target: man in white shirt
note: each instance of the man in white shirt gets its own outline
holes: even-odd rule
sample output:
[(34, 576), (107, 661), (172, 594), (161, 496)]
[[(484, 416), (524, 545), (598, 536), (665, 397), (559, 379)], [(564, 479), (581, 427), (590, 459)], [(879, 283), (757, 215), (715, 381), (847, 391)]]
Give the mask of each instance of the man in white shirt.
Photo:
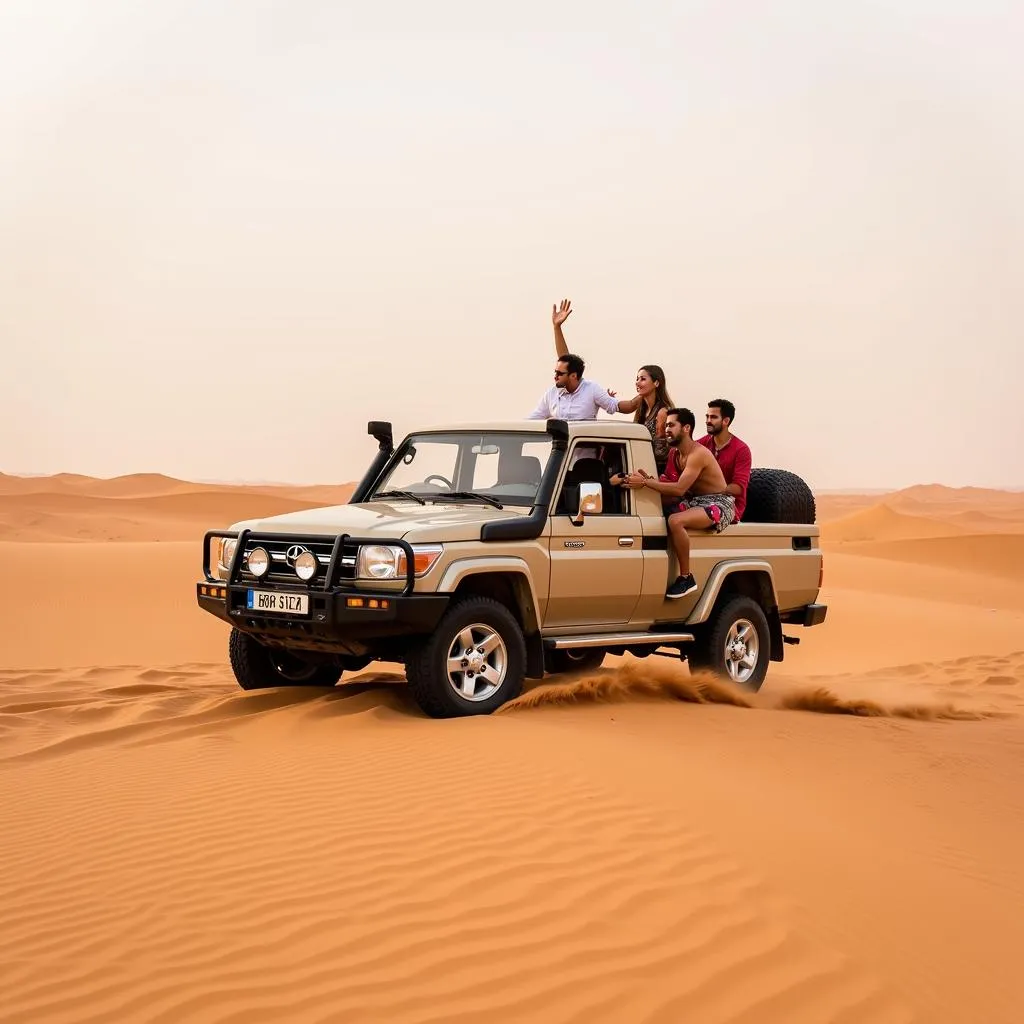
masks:
[(610, 415), (619, 411), (619, 401), (604, 388), (591, 380), (583, 378), (585, 363), (577, 354), (566, 354), (558, 359), (554, 373), (554, 383), (543, 396), (534, 410), (527, 418), (536, 419), (592, 420), (597, 418), (598, 409), (602, 409)]

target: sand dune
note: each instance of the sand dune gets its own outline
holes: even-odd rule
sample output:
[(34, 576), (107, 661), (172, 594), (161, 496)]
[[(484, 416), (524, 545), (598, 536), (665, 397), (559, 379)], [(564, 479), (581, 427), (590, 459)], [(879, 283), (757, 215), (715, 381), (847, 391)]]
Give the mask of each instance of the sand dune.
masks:
[[(908, 823), (899, 812), (908, 759), (931, 764), (929, 791), (963, 800), (973, 784), (953, 762), (935, 762), (949, 735), (868, 733), (872, 761), (861, 768), (859, 800), (836, 801), (848, 784), (836, 768), (850, 764), (860, 739), (834, 730), (830, 716), (669, 699), (660, 711), (655, 693), (574, 708), (541, 701), (489, 719), (448, 723), (444, 743), (392, 681), (325, 692), (301, 689), (240, 695), (221, 666), (187, 663), (156, 671), (139, 667), (0, 674), (0, 779), (16, 777), (33, 798), (0, 838), (7, 927), (0, 934), (0, 955), (18, 965), (8, 991), (8, 1019), (67, 1021), (119, 1019), (226, 1021), (262, 1015), (278, 1019), (498, 1020), (945, 1021), (951, 992), (984, 1008), (985, 1020), (1012, 1020), (1005, 979), (1014, 954), (989, 931), (934, 942), (905, 944), (907, 924), (932, 885), (963, 898), (965, 923), (1020, 930), (1004, 913), (1005, 888), (1016, 877), (1010, 849), (979, 876), (971, 859), (992, 834), (992, 812), (1006, 796), (1005, 780), (969, 797), (970, 838), (959, 857), (946, 853), (943, 815), (916, 807)], [(934, 855), (887, 863), (886, 877), (845, 866), (867, 824), (885, 826), (893, 850), (913, 842)], [(977, 753), (999, 739), (991, 724), (957, 722), (936, 727), (984, 730), (970, 745)], [(1014, 682), (993, 690), (1024, 692), (1024, 657), (1012, 656), (1002, 668)], [(815, 764), (796, 801), (791, 789), (798, 753)], [(54, 829), (88, 838), (69, 860), (54, 841)], [(699, 770), (709, 754), (734, 749), (743, 759), (717, 758), (714, 773)], [(922, 958), (943, 968), (920, 992)], [(805, 832), (827, 806), (833, 827)], [(879, 939), (877, 915), (887, 914), (886, 942)], [(662, 681), (686, 670), (658, 667)], [(973, 948), (982, 963), (957, 959)]]
[(307, 493), (272, 493), (244, 487), (224, 488), (183, 485), (139, 495), (106, 495), (84, 485), (74, 490), (0, 493), (0, 541), (38, 542), (51, 541), (132, 541), (151, 540), (170, 541), (201, 538), (207, 529), (226, 526), (245, 518), (281, 514), (327, 503), (345, 503), (352, 488), (309, 488)]
[(886, 540), (905, 540), (911, 538), (951, 536), (964, 532), (962, 527), (948, 522), (943, 522), (919, 516), (911, 516), (897, 512), (884, 502), (821, 525), (822, 536), (825, 541), (840, 542)]
[(0, 494), (43, 493), (58, 493), (96, 486), (102, 482), (96, 478), (84, 475), (64, 473), (46, 476), (31, 476), (25, 477), (0, 473)]
[(186, 481), (160, 474), (146, 473), (135, 473), (107, 479), (99, 479), (84, 477), (70, 479), (65, 476), (51, 479), (58, 485), (55, 489), (58, 493), (63, 489), (87, 495), (126, 498), (139, 498), (183, 492), (187, 493), (195, 489), (195, 485)]
[(308, 486), (267, 483), (221, 483), (186, 481), (160, 474), (131, 474), (110, 478), (98, 478), (71, 474), (31, 477), (12, 476), (0, 473), (0, 496), (32, 495), (42, 502), (50, 495), (75, 495), (99, 498), (131, 499), (215, 492), (226, 497), (231, 495), (248, 496), (269, 495), (305, 502), (338, 503), (347, 500), (354, 486), (352, 482)]
[(175, 494), (189, 494), (213, 491), (225, 495), (274, 495), (300, 501), (320, 501), (334, 503), (346, 500), (354, 487), (352, 483), (307, 486), (266, 483), (209, 483), (186, 481), (160, 474), (131, 474), (110, 478), (100, 478), (71, 474), (30, 477), (14, 476), (0, 473), (0, 495), (50, 495), (73, 494), (95, 497), (128, 498), (141, 498)]
[(828, 493), (817, 496), (819, 521), (826, 523), (881, 505), (899, 513), (930, 518), (934, 521), (966, 520), (970, 529), (975, 521), (984, 522), (991, 518), (998, 523), (1024, 523), (1024, 492), (976, 488), (952, 488), (940, 485), (919, 485), (895, 491), (867, 494), (844, 494)]
[(289, 510), (295, 507), (308, 508), (310, 503), (298, 499), (274, 497), (253, 492), (229, 493), (212, 490), (182, 493), (151, 495), (131, 500), (80, 494), (49, 494), (44, 506), (35, 495), (10, 496), (0, 499), (0, 510), (12, 513), (37, 511), (44, 508), (49, 515), (66, 517), (107, 515), (132, 516), (143, 520), (151, 517), (214, 518), (222, 519), (234, 515), (238, 509), (250, 509), (254, 506)]
[(956, 512), (948, 514), (944, 517), (946, 522), (959, 526), (970, 532), (1019, 532), (1024, 531), (1024, 513), (1017, 509), (1011, 508), (993, 513), (978, 510)]
[(825, 532), (827, 625), (804, 632), (754, 696), (659, 657), (612, 659), (590, 675), (547, 678), (492, 718), (436, 722), (421, 715), (407, 694), (400, 666), (374, 665), (335, 688), (241, 692), (226, 665), (226, 630), (194, 604), (202, 530), (253, 514), (314, 503), (337, 488), (223, 487), (140, 474), (103, 482), (61, 477), (33, 490), (0, 476), (0, 618), (0, 779), (6, 813), (0, 836), (0, 956), (5, 982), (5, 1021), (606, 1021), (795, 1024), (1017, 1022), (1024, 989), (1015, 961), (1024, 939), (1024, 801), (1019, 756), (1024, 709), (1024, 600), (1020, 533), (982, 533), (970, 516), (1014, 516), (1015, 498), (910, 489), (902, 500), (876, 496)]
[(174, 540), (202, 536), (211, 522), (226, 525), (252, 515), (275, 515), (310, 507), (309, 502), (257, 494), (225, 494), (215, 491), (196, 491), (191, 493), (157, 495), (130, 500), (73, 494), (50, 494), (42, 504), (35, 495), (0, 496), (0, 539), (24, 541), (67, 540)]
[(51, 475), (27, 477), (12, 476), (0, 473), (0, 494), (85, 494), (100, 497), (145, 497), (154, 495), (187, 492), (196, 488), (196, 484), (158, 473), (144, 473), (128, 474), (110, 478), (99, 478), (76, 474), (63, 473)]
[(1010, 508), (1019, 511), (1024, 498), (1024, 492), (975, 487), (962, 487), (956, 488), (938, 484), (917, 484), (893, 493), (899, 504), (906, 505), (915, 502), (941, 516), (960, 510), (965, 506), (979, 508), (989, 507)]
[(4, 643), (3, 664), (13, 668), (28, 669), (135, 664), (164, 665), (182, 660), (219, 661), (224, 657), (224, 634), (210, 616), (196, 614), (195, 582), (202, 577), (201, 543), (193, 542), (60, 543), (0, 543), (0, 560), (8, 579), (18, 582), (0, 589), (0, 618), (11, 626)]
[(948, 568), (1021, 582), (1024, 578), (1024, 534), (993, 534), (974, 536), (919, 538), (908, 539), (901, 542), (888, 541), (856, 545), (856, 554), (866, 557), (891, 559), (895, 561), (939, 565)]

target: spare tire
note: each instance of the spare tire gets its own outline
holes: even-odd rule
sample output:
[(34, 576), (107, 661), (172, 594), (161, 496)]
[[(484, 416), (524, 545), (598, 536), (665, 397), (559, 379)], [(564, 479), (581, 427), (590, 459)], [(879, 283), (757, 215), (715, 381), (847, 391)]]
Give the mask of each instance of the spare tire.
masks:
[(802, 478), (789, 471), (767, 468), (756, 468), (752, 470), (747, 492), (747, 503), (741, 520), (746, 523), (781, 523), (808, 525), (816, 522), (816, 506), (813, 492)]

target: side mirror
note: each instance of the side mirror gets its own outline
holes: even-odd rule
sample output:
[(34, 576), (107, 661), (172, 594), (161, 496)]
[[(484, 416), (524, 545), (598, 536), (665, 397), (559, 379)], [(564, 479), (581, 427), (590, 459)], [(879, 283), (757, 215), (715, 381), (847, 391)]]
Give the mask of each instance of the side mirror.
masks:
[(603, 508), (603, 493), (601, 484), (593, 482), (582, 482), (579, 486), (579, 509), (572, 521), (575, 525), (582, 525), (586, 515), (601, 515)]

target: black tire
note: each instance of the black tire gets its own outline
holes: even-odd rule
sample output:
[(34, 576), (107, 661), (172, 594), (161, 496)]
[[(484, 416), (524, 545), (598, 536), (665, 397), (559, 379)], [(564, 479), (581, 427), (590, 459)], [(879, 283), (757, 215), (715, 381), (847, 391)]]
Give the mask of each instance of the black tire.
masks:
[[(727, 600), (721, 607), (714, 610), (701, 635), (686, 652), (688, 664), (692, 670), (706, 670), (756, 693), (761, 687), (767, 674), (770, 659), (771, 641), (768, 623), (764, 611), (757, 602), (747, 596), (737, 596)], [(749, 676), (734, 655), (731, 659), (727, 648), (733, 646), (731, 633), (734, 627), (745, 622), (755, 631), (757, 640), (756, 658)], [(742, 649), (736, 648), (736, 655)]]
[(285, 650), (266, 647), (249, 634), (233, 628), (229, 638), (229, 660), (236, 679), (243, 690), (251, 690), (290, 686), (334, 687), (342, 676), (342, 669), (328, 664), (318, 664), (304, 661), (299, 656)]
[(747, 492), (747, 502), (742, 521), (746, 523), (780, 523), (806, 525), (814, 524), (816, 520), (816, 506), (813, 492), (802, 478), (789, 471), (765, 468), (756, 468), (752, 470)]
[(600, 667), (604, 660), (606, 653), (603, 649), (587, 648), (554, 650), (547, 653), (546, 660), (547, 671), (553, 674), (591, 671)]
[[(526, 665), (526, 645), (519, 623), (506, 606), (489, 597), (472, 596), (452, 605), (439, 622), (432, 635), (409, 655), (406, 661), (406, 677), (413, 696), (420, 708), (430, 717), (445, 718), (489, 714), (521, 693)], [(478, 670), (455, 668), (450, 679), (448, 665), (449, 655), (459, 656), (468, 650), (474, 650), (473, 658), (483, 658), (486, 670), (475, 660)], [(488, 633), (499, 638), (501, 647), (482, 655), (476, 647), (468, 648), (460, 634), (477, 625), (470, 638), (476, 643), (488, 640)], [(469, 696), (455, 689), (460, 684), (479, 689), (479, 693)]]

